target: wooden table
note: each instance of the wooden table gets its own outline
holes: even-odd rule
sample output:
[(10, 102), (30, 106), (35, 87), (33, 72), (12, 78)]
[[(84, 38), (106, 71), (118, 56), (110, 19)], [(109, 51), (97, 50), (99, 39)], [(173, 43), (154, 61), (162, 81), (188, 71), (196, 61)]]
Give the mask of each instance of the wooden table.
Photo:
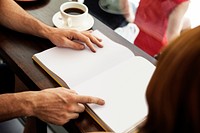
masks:
[[(53, 44), (49, 40), (43, 39), (37, 37), (16, 32), (8, 29), (4, 27), (0, 27), (0, 55), (6, 62), (16, 74), (24, 83), (30, 90), (36, 90), (34, 91), (41, 90), (47, 88), (58, 87), (59, 85), (41, 68), (35, 63), (32, 59), (33, 54), (40, 52), (48, 48), (53, 47)], [(43, 1), (30, 4), (28, 3), (22, 5), (28, 12), (48, 25), (53, 26), (52, 17), (55, 13), (59, 11), (60, 5), (66, 0), (43, 0)], [(101, 22), (96, 18), (94, 18), (95, 22), (93, 29), (97, 29), (113, 40), (128, 47), (136, 54), (144, 57), (153, 63), (156, 61), (151, 57), (135, 46), (134, 46), (117, 34), (110, 28)], [(81, 114), (79, 118), (68, 123), (64, 125), (67, 130), (73, 132), (101, 131), (105, 131), (85, 112)], [(36, 131), (42, 133), (46, 132), (46, 124), (36, 119), (37, 123), (36, 125), (38, 130)]]

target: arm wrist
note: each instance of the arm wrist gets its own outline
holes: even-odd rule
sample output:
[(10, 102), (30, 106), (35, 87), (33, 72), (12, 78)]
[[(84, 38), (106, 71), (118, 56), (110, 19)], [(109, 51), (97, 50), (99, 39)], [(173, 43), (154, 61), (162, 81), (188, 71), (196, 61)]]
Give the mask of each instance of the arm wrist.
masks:
[(1, 94), (0, 97), (0, 121), (2, 121), (18, 117), (27, 116), (31, 116), (33, 115), (33, 111), (34, 105), (32, 98), (33, 100), (33, 95), (35, 95), (35, 92), (20, 92), (22, 93), (6, 94)]
[(50, 38), (52, 29), (54, 28), (47, 25), (44, 25), (43, 27), (42, 25), (39, 31), (39, 35), (38, 33), (39, 37), (40, 37), (48, 39)]
[(19, 107), (19, 111), (21, 112), (20, 115), (23, 116), (33, 116), (33, 110), (35, 105), (34, 104), (34, 95), (36, 95), (36, 92), (30, 91), (32, 92), (23, 92), (14, 94), (16, 99), (16, 101)]

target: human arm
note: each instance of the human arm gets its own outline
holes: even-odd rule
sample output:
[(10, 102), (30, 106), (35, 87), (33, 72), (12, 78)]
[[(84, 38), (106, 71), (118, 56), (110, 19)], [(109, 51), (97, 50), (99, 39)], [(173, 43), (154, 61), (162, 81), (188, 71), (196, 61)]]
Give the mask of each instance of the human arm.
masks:
[(57, 46), (62, 47), (67, 47), (75, 49), (84, 49), (84, 45), (80, 43), (73, 41), (75, 38), (75, 40), (79, 40), (86, 43), (87, 46), (94, 52), (95, 52), (95, 48), (93, 44), (93, 43), (97, 45), (98, 47), (102, 47), (102, 45), (100, 42), (101, 40), (91, 35), (90, 31), (78, 32), (80, 31), (70, 30), (60, 29), (49, 26), (34, 17), (29, 14), (23, 9), (15, 2), (12, 0), (0, 0), (0, 24), (5, 26), (16, 31), (29, 34), (40, 37), (49, 39), (51, 42)]
[(85, 108), (83, 104), (88, 103), (93, 103), (101, 105), (105, 104), (103, 100), (99, 98), (88, 96), (84, 96), (78, 95), (75, 91), (71, 90), (61, 87), (58, 88), (51, 89), (47, 89), (40, 91), (33, 91), (23, 92), (11, 94), (4, 94), (0, 95), (0, 121), (1, 121), (17, 117), (26, 116), (33, 116), (37, 117), (43, 121), (58, 125), (62, 125), (69, 121), (70, 119), (74, 119), (78, 117), (80, 112), (83, 112)]
[(133, 23), (135, 18), (135, 13), (134, 13), (131, 5), (129, 1), (130, 0), (119, 0), (120, 8), (123, 13), (124, 16), (128, 22)]
[(168, 21), (167, 34), (166, 32), (168, 42), (172, 41), (174, 39), (179, 36), (182, 30), (186, 29), (186, 28), (190, 28), (189, 24), (188, 23), (188, 27), (185, 26), (185, 20), (186, 20), (184, 16), (186, 12), (188, 9), (189, 5), (189, 1), (185, 1), (187, 2), (183, 2), (176, 7), (172, 12), (169, 17)]

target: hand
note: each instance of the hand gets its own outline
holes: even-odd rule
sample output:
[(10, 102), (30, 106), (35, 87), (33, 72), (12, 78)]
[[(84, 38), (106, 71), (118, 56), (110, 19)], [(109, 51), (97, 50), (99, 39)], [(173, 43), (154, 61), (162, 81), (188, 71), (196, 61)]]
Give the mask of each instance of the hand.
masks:
[(32, 100), (34, 104), (33, 103), (34, 106), (32, 112), (33, 112), (33, 116), (35, 116), (46, 122), (47, 122), (58, 125), (62, 125), (66, 123), (71, 119), (75, 119), (78, 118), (79, 114), (85, 110), (85, 106), (82, 104), (88, 103), (92, 103), (100, 105), (104, 105), (104, 101), (102, 99), (94, 97), (88, 96), (84, 96), (78, 95), (75, 91), (61, 87), (58, 88), (50, 89), (43, 90), (38, 92), (36, 92), (36, 94)]
[(61, 29), (57, 28), (53, 28), (49, 31), (51, 32), (46, 32), (48, 33), (47, 38), (54, 44), (59, 47), (66, 47), (74, 49), (81, 50), (85, 48), (84, 44), (80, 43), (82, 42), (86, 44), (90, 49), (91, 51), (96, 52), (94, 45), (95, 43), (98, 47), (102, 48), (104, 46), (101, 43), (101, 39), (100, 39), (96, 37), (91, 34), (92, 31), (85, 31), (81, 32), (74, 30)]

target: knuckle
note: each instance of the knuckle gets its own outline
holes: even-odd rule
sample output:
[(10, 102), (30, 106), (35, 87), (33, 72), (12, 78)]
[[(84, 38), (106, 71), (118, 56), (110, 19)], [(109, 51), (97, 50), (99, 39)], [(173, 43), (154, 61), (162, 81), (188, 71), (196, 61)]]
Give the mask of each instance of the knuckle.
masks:
[(60, 126), (61, 126), (65, 124), (67, 122), (63, 120), (61, 120), (56, 124)]
[(86, 42), (90, 42), (90, 37), (89, 36), (85, 36), (85, 40)]
[(62, 117), (57, 120), (55, 120), (57, 121), (52, 123), (60, 126), (61, 126), (68, 122), (69, 120), (69, 119), (65, 117)]
[(73, 94), (69, 94), (71, 95), (68, 95), (68, 101), (71, 102), (75, 101), (75, 98)]
[(79, 117), (79, 114), (77, 113), (74, 118), (75, 119)]
[(94, 100), (90, 97), (87, 97), (87, 99), (88, 103), (92, 103), (93, 101)]

